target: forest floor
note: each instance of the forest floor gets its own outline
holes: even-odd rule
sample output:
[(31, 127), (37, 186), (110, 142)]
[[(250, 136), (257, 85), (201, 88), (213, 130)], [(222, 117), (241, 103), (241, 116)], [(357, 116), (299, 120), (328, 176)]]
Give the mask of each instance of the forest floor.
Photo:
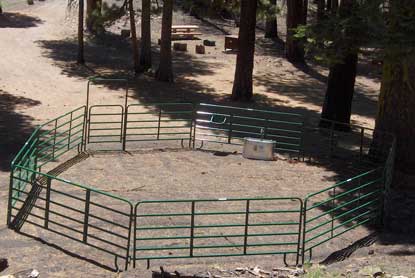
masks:
[[(235, 26), (218, 22), (216, 27), (184, 14), (179, 10), (175, 11), (174, 24), (199, 24), (203, 34), (200, 39), (216, 40), (216, 47), (208, 47), (205, 55), (195, 55), (195, 44), (201, 44), (201, 40), (187, 41), (188, 52), (173, 52), (175, 82), (171, 84), (156, 82), (148, 73), (135, 77), (131, 75), (132, 63), (129, 41), (119, 36), (121, 29), (128, 28), (127, 17), (123, 18), (110, 27), (108, 32), (98, 38), (88, 37), (85, 50), (86, 66), (80, 66), (75, 63), (77, 53), (76, 32), (76, 7), (69, 11), (66, 1), (59, 0), (35, 1), (35, 5), (27, 6), (21, 1), (3, 1), (4, 14), (0, 16), (0, 203), (0, 257), (11, 257), (11, 272), (35, 267), (40, 270), (43, 277), (143, 277), (149, 273), (133, 270), (123, 274), (117, 274), (79, 255), (62, 250), (56, 245), (45, 243), (42, 232), (32, 229), (33, 234), (41, 239), (27, 237), (8, 230), (5, 223), (6, 215), (9, 166), (11, 160), (37, 125), (64, 112), (85, 104), (87, 78), (96, 75), (111, 77), (128, 77), (134, 80), (131, 85), (129, 103), (141, 103), (151, 106), (151, 102), (174, 99), (232, 104), (229, 98), (232, 87), (236, 54), (224, 51), (224, 33), (237, 34)], [(311, 64), (307, 67), (291, 64), (284, 59), (283, 41), (264, 39), (260, 30), (257, 34), (254, 76), (254, 102), (247, 105), (305, 114), (307, 119), (318, 119), (324, 98), (325, 86), (328, 72), (326, 68)], [(350, 277), (362, 277), (380, 267), (387, 273), (415, 277), (415, 249), (413, 240), (402, 236), (380, 235), (377, 241), (369, 247), (362, 247), (350, 256), (341, 256), (327, 267), (327, 277), (334, 277), (333, 273), (344, 274), (348, 272)], [(380, 68), (363, 57), (359, 64), (355, 95), (352, 110), (352, 122), (373, 128), (380, 82)], [(233, 270), (237, 267), (254, 266), (263, 262), (261, 258), (238, 259), (220, 261), (214, 259), (179, 265), (169, 264), (169, 270), (202, 271), (224, 269)], [(94, 87), (91, 101), (93, 104), (122, 103), (123, 87), (111, 84)], [(154, 53), (154, 71), (158, 63), (157, 41), (160, 36), (161, 15), (155, 15), (152, 21)], [(307, 171), (299, 171), (305, 180), (309, 178)], [(349, 255), (350, 248), (344, 252)]]

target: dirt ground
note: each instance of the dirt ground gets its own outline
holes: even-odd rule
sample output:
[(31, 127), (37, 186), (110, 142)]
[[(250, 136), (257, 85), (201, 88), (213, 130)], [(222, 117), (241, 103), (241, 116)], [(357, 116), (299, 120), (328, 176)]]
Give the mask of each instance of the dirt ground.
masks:
[[(121, 274), (115, 273), (107, 267), (111, 262), (104, 260), (104, 264), (83, 255), (82, 248), (30, 226), (24, 231), (33, 236), (24, 236), (8, 230), (5, 223), (6, 215), (9, 166), (11, 159), (21, 147), (36, 125), (85, 103), (86, 82), (88, 77), (99, 74), (109, 77), (128, 77), (132, 78), (129, 102), (147, 104), (157, 100), (180, 99), (199, 101), (230, 103), (228, 99), (232, 86), (236, 54), (223, 52), (224, 30), (235, 35), (238, 30), (232, 26), (218, 23), (219, 29), (177, 11), (174, 17), (174, 24), (196, 24), (201, 26), (202, 39), (216, 40), (217, 45), (207, 49), (207, 55), (196, 55), (193, 47), (201, 41), (188, 41), (188, 53), (174, 53), (175, 84), (166, 84), (154, 81), (150, 75), (131, 76), (132, 63), (129, 42), (119, 37), (120, 30), (128, 24), (124, 17), (108, 30), (113, 31), (97, 39), (89, 38), (86, 44), (86, 66), (79, 66), (74, 62), (76, 58), (76, 8), (68, 10), (65, 1), (59, 0), (35, 1), (35, 5), (27, 6), (21, 1), (3, 1), (4, 13), (0, 18), (0, 158), (0, 257), (8, 257), (11, 265), (6, 274), (29, 268), (38, 268), (43, 277), (142, 277), (149, 274), (143, 267)], [(243, 160), (240, 165), (238, 156), (218, 157), (202, 152), (197, 160), (185, 152), (180, 152), (170, 156), (168, 152), (156, 157), (151, 153), (129, 156), (113, 160), (115, 169), (124, 169), (135, 175), (164, 170), (166, 180), (182, 185), (182, 190), (192, 188), (196, 179), (184, 178), (190, 163), (198, 170), (192, 173), (200, 181), (207, 183), (215, 189), (215, 194), (200, 185), (195, 197), (210, 194), (214, 197), (239, 193), (214, 183), (210, 177), (227, 173), (227, 167), (217, 167), (210, 163), (214, 161), (238, 170), (223, 183), (243, 184), (243, 180), (263, 185), (255, 194), (265, 194), (270, 190), (289, 190), (295, 184), (305, 185), (300, 181), (308, 178), (314, 184), (329, 184), (338, 173), (299, 164), (279, 167), (283, 161), (272, 162), (272, 168), (279, 168), (270, 175), (271, 166), (261, 166), (258, 171), (250, 167), (252, 162)], [(317, 119), (323, 102), (327, 69), (311, 64), (307, 67), (290, 64), (283, 58), (283, 44), (279, 41), (264, 39), (262, 32), (258, 30), (254, 76), (255, 99), (251, 106), (303, 113), (309, 119)], [(373, 245), (358, 249), (348, 260), (332, 264), (327, 268), (334, 273), (345, 273), (350, 270), (350, 277), (365, 277), (359, 271), (367, 267), (380, 266), (389, 274), (415, 277), (413, 241), (405, 237), (382, 235)], [(373, 128), (379, 85), (379, 67), (362, 58), (360, 62), (352, 111), (352, 122)], [(259, 265), (267, 269), (282, 265), (281, 259), (253, 258), (213, 259), (173, 262), (158, 262), (153, 265), (153, 269), (162, 264), (169, 266), (169, 270), (182, 269), (189, 272), (223, 269)], [(135, 183), (137, 178), (124, 179), (113, 173), (106, 175), (99, 164), (108, 162), (97, 156), (79, 163), (94, 172), (94, 178), (90, 179), (73, 168), (64, 174), (88, 184), (101, 185), (103, 180), (123, 186)], [(123, 88), (117, 85), (104, 85), (94, 88), (92, 104), (122, 103)], [(161, 16), (153, 16), (154, 70), (158, 63), (157, 46)], [(154, 174), (145, 176), (146, 188), (138, 189), (153, 197), (159, 193), (148, 185), (160, 185), (161, 181)], [(346, 238), (341, 245), (325, 246), (334, 252), (354, 241)], [(149, 158), (145, 167), (131, 167), (130, 163), (137, 162), (144, 157)], [(358, 239), (367, 235), (369, 231), (363, 229), (354, 239)], [(127, 193), (134, 199), (141, 199), (135, 191)], [(317, 255), (316, 261), (324, 260), (324, 255)], [(165, 197), (173, 193), (164, 189)], [(274, 188), (274, 180), (278, 181), (278, 187)], [(336, 261), (348, 257), (343, 254)], [(242, 173), (239, 166), (245, 166)], [(350, 248), (343, 253), (350, 254)]]
[[(309, 193), (310, 187), (317, 191), (327, 187), (335, 182), (337, 174), (320, 166), (311, 166), (304, 163), (291, 163), (286, 160), (266, 161), (260, 161), (244, 159), (240, 154), (219, 155), (214, 152), (174, 149), (168, 150), (163, 149), (124, 154), (91, 154), (89, 158), (80, 162), (63, 173), (61, 177), (123, 196), (133, 201), (148, 200), (179, 199), (196, 199), (239, 198), (243, 196), (247, 198), (280, 196), (285, 197), (304, 197)], [(303, 180), (307, 175), (307, 183)]]

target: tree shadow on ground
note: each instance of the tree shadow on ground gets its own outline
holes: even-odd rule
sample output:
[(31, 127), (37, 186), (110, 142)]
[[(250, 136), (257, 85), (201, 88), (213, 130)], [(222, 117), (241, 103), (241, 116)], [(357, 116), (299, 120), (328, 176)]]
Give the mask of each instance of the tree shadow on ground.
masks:
[(0, 153), (0, 171), (8, 171), (10, 168), (10, 162), (24, 144), (34, 129), (34, 127), (31, 123), (34, 118), (15, 112), (16, 108), (27, 108), (40, 105), (39, 101), (34, 100), (23, 97), (15, 96), (1, 90), (0, 91), (0, 146), (1, 144)]
[(0, 28), (26, 28), (35, 27), (42, 23), (43, 22), (39, 18), (26, 15), (18, 13), (14, 13), (6, 12), (7, 13), (0, 14)]
[[(254, 77), (255, 84), (267, 88), (267, 92), (271, 94), (275, 94), (276, 98), (280, 97), (288, 97), (289, 99), (313, 105), (320, 110), (324, 102), (325, 92), (326, 88), (325, 77), (320, 77), (318, 71), (309, 68), (299, 73), (295, 71), (277, 72), (261, 72)], [(352, 107), (352, 115), (358, 115), (370, 118), (374, 118), (377, 110), (377, 97), (376, 92), (370, 91), (370, 88), (360, 84), (356, 84), (354, 97)]]

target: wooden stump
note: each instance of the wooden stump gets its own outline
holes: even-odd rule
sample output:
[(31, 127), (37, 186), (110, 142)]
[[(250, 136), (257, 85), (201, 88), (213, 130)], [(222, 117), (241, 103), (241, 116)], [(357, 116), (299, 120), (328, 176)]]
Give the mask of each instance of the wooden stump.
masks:
[(121, 37), (125, 38), (129, 38), (131, 33), (132, 32), (128, 29), (122, 29), (121, 32)]
[(205, 46), (203, 45), (196, 45), (195, 50), (197, 54), (205, 54)]
[(175, 43), (173, 44), (173, 48), (175, 51), (179, 51), (186, 52), (187, 50), (187, 44), (185, 43)]

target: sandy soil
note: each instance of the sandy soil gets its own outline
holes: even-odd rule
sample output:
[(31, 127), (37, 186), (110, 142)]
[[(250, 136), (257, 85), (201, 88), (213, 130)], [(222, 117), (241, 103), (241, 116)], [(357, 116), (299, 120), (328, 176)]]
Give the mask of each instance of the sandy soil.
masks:
[[(109, 33), (98, 39), (89, 38), (86, 45), (86, 67), (74, 64), (76, 57), (76, 10), (68, 11), (64, 0), (48, 0), (29, 7), (23, 6), (16, 1), (11, 5), (5, 5), (5, 13), (0, 18), (0, 182), (0, 220), (0, 257), (8, 257), (11, 265), (7, 273), (34, 267), (40, 270), (45, 277), (114, 277), (121, 276), (106, 268), (113, 263), (103, 258), (103, 265), (99, 264), (101, 256), (96, 254), (96, 260), (80, 255), (82, 247), (29, 226), (25, 232), (35, 237), (23, 236), (7, 229), (5, 225), (9, 163), (36, 125), (84, 103), (87, 76), (99, 74), (109, 77), (130, 76), (132, 65), (129, 42), (117, 36), (127, 21), (123, 18), (110, 28), (115, 34)], [(156, 83), (149, 75), (141, 75), (132, 81), (129, 102), (146, 104), (159, 99), (181, 99), (212, 102), (226, 102), (232, 88), (235, 54), (223, 52), (223, 32), (177, 11), (174, 23), (201, 25), (202, 39), (214, 39), (218, 46), (207, 49), (207, 55), (196, 55), (193, 46), (201, 41), (188, 42), (189, 53), (174, 53), (175, 84)], [(292, 65), (283, 59), (283, 48), (281, 43), (264, 39), (259, 31), (257, 42), (254, 77), (255, 102), (250, 105), (304, 113), (309, 119), (318, 117), (323, 101), (327, 69), (312, 65), (307, 68)], [(377, 96), (379, 89), (379, 69), (365, 60), (360, 63), (352, 112), (353, 122), (371, 127), (374, 123)], [(397, 272), (410, 276), (413, 251), (407, 241), (391, 246), (396, 240), (380, 240), (373, 255), (368, 257), (366, 248), (347, 262), (359, 268), (367, 262), (382, 263), (392, 260)], [(335, 173), (324, 171), (319, 173), (316, 168), (300, 168), (301, 172), (292, 170), (302, 165), (290, 165), (284, 170), (287, 174), (276, 171), (262, 182), (267, 190), (273, 190), (273, 179), (280, 181), (278, 189), (287, 191), (292, 185), (301, 183), (301, 177), (320, 181), (322, 172), (330, 178)], [(200, 261), (171, 263), (172, 268), (183, 268), (189, 271), (212, 269), (218, 267), (230, 269), (234, 267), (261, 264), (269, 268), (276, 264), (274, 257), (267, 261), (261, 258), (229, 259), (220, 260), (210, 259)], [(175, 182), (176, 172), (184, 175), (186, 167), (177, 168), (172, 164), (196, 163), (184, 153), (177, 153), (178, 157), (169, 157), (165, 161), (148, 154), (150, 164), (136, 172), (132, 166), (129, 171), (138, 175), (146, 170), (164, 169), (167, 178)], [(216, 185), (210, 177), (220, 172), (225, 173), (227, 168), (215, 169), (205, 161), (220, 159), (203, 152), (195, 173), (199, 179), (218, 189), (217, 195), (230, 195), (225, 187)], [(98, 86), (94, 89), (92, 103), (122, 103), (123, 88), (114, 84)], [(236, 173), (224, 183), (232, 183), (236, 177), (259, 182), (256, 178), (271, 170), (267, 167), (261, 167), (260, 174), (248, 167), (250, 162), (246, 162), (247, 171)], [(115, 182), (121, 180), (114, 175), (107, 176), (90, 164), (91, 171), (95, 171), (97, 184), (103, 179)], [(160, 26), (160, 16), (155, 16), (153, 20), (153, 42), (156, 47)], [(124, 277), (142, 277), (149, 273), (141, 269), (120, 275)], [(236, 155), (223, 158), (240, 171)], [(160, 185), (160, 181), (147, 175), (148, 184)], [(192, 179), (182, 179), (180, 184), (189, 189)], [(120, 159), (113, 167), (126, 168)], [(85, 177), (71, 169), (73, 177), (77, 173), (81, 182)], [(226, 30), (234, 34), (238, 31), (229, 25)], [(118, 184), (127, 185), (134, 182), (130, 179)], [(135, 163), (138, 156), (134, 155), (128, 159)], [(341, 246), (333, 245), (330, 250), (337, 250)], [(149, 196), (156, 193), (147, 187)], [(53, 244), (46, 242), (42, 238), (52, 239)], [(153, 67), (157, 67), (157, 51)], [(82, 163), (94, 162), (95, 157)], [(368, 232), (363, 230), (359, 236), (363, 236)], [(205, 190), (197, 192), (201, 195), (206, 194)], [(289, 173), (293, 178), (287, 183)], [(274, 162), (278, 168), (280, 162)], [(258, 190), (257, 194), (266, 194)]]
[[(267, 161), (258, 161), (245, 159), (239, 154), (215, 155), (215, 152), (205, 151), (173, 150), (158, 150), (126, 154), (93, 154), (87, 159), (75, 165), (65, 172), (61, 176), (67, 179), (91, 186), (126, 197), (134, 201), (147, 200), (184, 199), (239, 198), (244, 197), (248, 198), (277, 196), (286, 197), (304, 197), (309, 193), (310, 187), (317, 191), (329, 186), (336, 180), (336, 173), (319, 166), (311, 166), (304, 163), (291, 163), (285, 160)], [(303, 176), (307, 176), (307, 183), (304, 182)]]

